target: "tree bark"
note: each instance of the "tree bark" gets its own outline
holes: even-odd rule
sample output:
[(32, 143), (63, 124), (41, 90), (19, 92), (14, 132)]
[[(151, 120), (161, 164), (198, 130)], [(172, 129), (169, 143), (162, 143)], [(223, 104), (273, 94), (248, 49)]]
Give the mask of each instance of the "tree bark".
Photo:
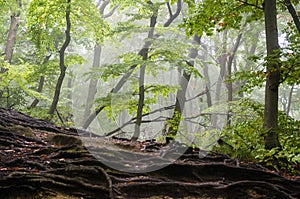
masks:
[[(184, 69), (183, 74), (183, 76), (181, 76), (180, 81), (180, 87), (178, 91), (177, 90), (175, 107), (174, 109), (172, 118), (169, 121), (169, 126), (168, 137), (173, 138), (177, 133), (178, 132), (180, 123), (186, 100), (186, 93), (188, 84), (190, 80), (192, 73), (187, 73)], [(194, 67), (194, 60), (197, 56), (198, 55), (198, 51), (196, 48), (192, 48), (191, 50), (190, 48), (190, 52), (189, 56), (191, 60), (187, 62), (190, 67)], [(200, 37), (196, 34), (195, 34), (193, 39), (193, 43), (199, 45), (200, 43)]]
[[(43, 89), (45, 80), (45, 77), (43, 76), (41, 76), (39, 80), (39, 84), (38, 87), (37, 92), (41, 93)], [(31, 102), (30, 108), (32, 108), (36, 107), (39, 102), (39, 99), (35, 98), (32, 103)], [(51, 54), (47, 56), (46, 56), (43, 62), (43, 64), (46, 64), (49, 60), (51, 56)]]
[(73, 77), (73, 71), (70, 71), (67, 83), (68, 92), (67, 97), (68, 101), (67, 103), (67, 107), (68, 109), (72, 109), (72, 93)]
[[(139, 99), (137, 113), (137, 117), (135, 125), (135, 129), (134, 134), (131, 139), (132, 141), (136, 141), (139, 137), (140, 133), (140, 127), (142, 122), (143, 112), (144, 103), (145, 97), (145, 89), (144, 85), (145, 77), (146, 65), (142, 64), (140, 68), (139, 85)], [(150, 23), (150, 30), (148, 34), (148, 38), (151, 39), (153, 38), (154, 34), (154, 29), (157, 21), (158, 9), (157, 7), (153, 12), (153, 15), (151, 16)], [(143, 60), (147, 60), (148, 58), (149, 48), (145, 48), (141, 54), (142, 54)], [(150, 46), (150, 41), (146, 41), (146, 46)]]
[[(97, 91), (97, 89), (98, 79), (91, 79), (89, 83), (88, 95), (87, 98), (86, 103), (83, 120), (82, 121), (82, 127), (86, 123), (91, 113), (92, 105), (93, 101), (95, 98)], [(106, 0), (101, 4), (102, 0), (101, 2), (100, 0), (96, 6), (98, 9), (99, 7), (100, 13), (103, 19), (112, 16), (115, 11), (118, 7), (119, 6), (115, 6), (109, 13), (105, 14), (104, 15), (105, 9), (109, 4), (110, 2), (110, 0)], [(94, 48), (94, 55), (92, 69), (100, 68), (100, 64), (102, 47), (101, 45), (97, 43)]]
[(5, 57), (4, 59), (10, 63), (11, 63), (13, 54), (13, 50), (16, 40), (17, 33), (17, 29), (19, 24), (19, 18), (18, 20), (19, 14), (14, 13), (11, 17), (11, 21), (8, 35), (7, 40), (6, 46), (5, 49)]
[(290, 111), (290, 109), (292, 102), (292, 95), (294, 90), (294, 86), (296, 85), (292, 85), (292, 86), (289, 93), (288, 102), (286, 110), (286, 114), (289, 115)]
[[(13, 49), (16, 41), (17, 32), (18, 24), (19, 26), (19, 21), (18, 16), (19, 18), (20, 13), (13, 13), (11, 16), (11, 21), (9, 30), (6, 43), (5, 50), (5, 55), (4, 60), (11, 64), (12, 60), (13, 53)], [(0, 73), (5, 73), (6, 71), (6, 69), (1, 67), (0, 68)], [(0, 90), (0, 99), (2, 96), (4, 91), (2, 90)], [(1, 79), (0, 77), (0, 81), (2, 81)], [(21, 4), (20, 5), (21, 7)]]
[[(243, 34), (244, 33), (240, 32), (233, 47), (231, 50), (231, 53), (228, 59), (227, 68), (227, 82), (226, 84), (228, 92), (227, 101), (228, 102), (234, 101), (233, 100), (233, 86), (231, 78), (232, 74), (232, 67), (235, 56), (238, 49), (240, 45), (240, 44)], [(227, 116), (227, 127), (230, 127), (231, 123), (231, 112), (230, 105), (229, 103), (229, 108)], [(243, 30), (246, 25), (246, 22), (242, 27), (241, 31), (244, 31)]]
[[(205, 62), (202, 63), (204, 67), (203, 68), (203, 73), (206, 81), (205, 86), (205, 90), (207, 91), (206, 95), (207, 103), (207, 107), (211, 107), (212, 105), (212, 100), (210, 88), (211, 87), (211, 83), (209, 73), (209, 68), (207, 63)], [(201, 59), (203, 60), (207, 60), (207, 46), (202, 44), (201, 45), (204, 49), (205, 50), (204, 53), (206, 53), (202, 55)]]
[[(220, 71), (216, 86), (215, 100), (217, 104), (218, 103), (219, 103), (221, 96), (222, 87), (223, 81), (225, 77), (226, 73), (226, 66), (228, 57), (227, 50), (227, 36), (228, 32), (226, 29), (223, 34), (222, 54), (218, 57), (218, 59), (220, 66)], [(217, 124), (218, 118), (217, 114), (213, 114), (211, 117), (211, 123), (213, 128), (217, 128)]]
[[(42, 75), (39, 80), (39, 85), (37, 91), (37, 92), (41, 93), (44, 85), (45, 79), (44, 75), (43, 77)], [(39, 102), (39, 99), (35, 98), (32, 103), (31, 102), (30, 108), (32, 108), (36, 107)]]
[[(84, 124), (91, 113), (92, 103), (95, 98), (97, 92), (97, 88), (96, 88), (98, 83), (98, 79), (91, 79), (89, 83), (88, 95), (86, 100), (85, 113), (84, 111), (83, 123), (81, 124), (85, 125)], [(101, 46), (102, 45), (97, 44), (94, 49), (94, 54), (93, 65), (92, 67), (93, 69), (100, 68), (101, 47)]]
[(264, 121), (265, 139), (264, 137), (265, 145), (265, 149), (271, 149), (277, 147), (281, 147), (278, 138), (278, 91), (280, 79), (280, 73), (279, 69), (280, 65), (279, 60), (279, 52), (280, 48), (278, 42), (277, 16), (276, 1), (266, 0), (264, 4), (265, 28), (266, 35), (267, 57), (268, 55), (267, 64), (267, 72), (265, 92)]
[(66, 71), (65, 60), (65, 51), (69, 44), (71, 39), (70, 33), (71, 27), (70, 15), (71, 9), (71, 0), (69, 0), (67, 1), (66, 14), (66, 26), (65, 37), (66, 35), (65, 41), (61, 48), (59, 52), (60, 64), (60, 74), (57, 82), (53, 99), (50, 109), (48, 113), (51, 115), (53, 115), (55, 111), (56, 110), (60, 95), (62, 85), (65, 75)]

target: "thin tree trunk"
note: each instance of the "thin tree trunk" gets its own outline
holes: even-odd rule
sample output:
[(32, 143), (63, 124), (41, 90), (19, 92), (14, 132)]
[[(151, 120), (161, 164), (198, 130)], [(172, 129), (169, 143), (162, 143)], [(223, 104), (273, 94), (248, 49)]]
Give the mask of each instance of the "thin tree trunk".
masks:
[[(257, 48), (257, 46), (258, 40), (255, 40), (255, 43), (252, 44), (250, 48), (250, 51), (247, 50), (247, 56), (252, 56), (254, 55)], [(247, 82), (244, 80), (239, 80), (238, 82), (238, 86), (237, 86), (239, 91), (240, 91), (245, 84)], [(251, 63), (249, 59), (247, 58), (245, 62), (245, 66), (244, 68), (245, 70), (249, 70), (250, 68), (249, 69), (250, 63)], [(239, 92), (239, 96), (241, 98), (245, 97), (243, 92)], [(259, 32), (258, 33), (257, 31), (256, 36), (258, 39), (261, 33)], [(237, 69), (234, 70), (237, 71)]]
[[(205, 62), (202, 63), (204, 67), (203, 68), (203, 73), (206, 81), (205, 86), (206, 91), (207, 91), (206, 95), (207, 103), (207, 107), (211, 107), (212, 105), (212, 100), (210, 88), (211, 87), (211, 83), (209, 73), (209, 68), (207, 63)], [(201, 45), (204, 49), (205, 54), (201, 57), (202, 60), (206, 60), (207, 58), (207, 47), (205, 45)]]
[(211, 107), (212, 105), (212, 99), (210, 89), (211, 84), (210, 81), (209, 73), (208, 68), (208, 66), (205, 62), (204, 65), (203, 72), (206, 79), (206, 81), (205, 88), (207, 92), (206, 95), (207, 103), (207, 107)]
[(65, 61), (65, 51), (69, 44), (71, 39), (70, 33), (71, 27), (70, 15), (71, 9), (71, 0), (68, 0), (67, 2), (66, 15), (66, 26), (65, 37), (66, 35), (65, 41), (61, 48), (59, 52), (60, 64), (60, 74), (57, 82), (53, 99), (50, 109), (48, 113), (51, 115), (53, 115), (55, 111), (56, 110), (60, 95), (62, 85), (65, 75), (66, 70)]
[[(5, 55), (4, 60), (11, 64), (12, 60), (14, 46), (16, 41), (17, 31), (19, 23), (19, 19), (18, 18), (20, 14), (21, 13), (13, 13), (11, 16), (11, 21), (9, 30), (6, 43), (5, 50)], [(1, 67), (0, 68), (0, 73), (5, 73), (6, 71), (6, 69)], [(1, 90), (0, 91), (0, 98), (2, 98), (3, 92), (5, 91)], [(1, 77), (0, 80), (1, 81), (2, 81)]]
[[(145, 76), (146, 65), (142, 64), (140, 68), (139, 85), (139, 99), (137, 113), (137, 117), (135, 125), (135, 129), (134, 134), (131, 139), (132, 141), (136, 141), (139, 137), (140, 133), (140, 128), (142, 121), (142, 117), (144, 104), (145, 94), (145, 90), (144, 86)], [(151, 16), (150, 23), (150, 30), (148, 34), (148, 38), (153, 38), (154, 34), (154, 29), (157, 21), (158, 9), (157, 7), (157, 9), (153, 11), (153, 15)], [(143, 60), (147, 60), (148, 58), (148, 56), (149, 48), (145, 48), (142, 54)], [(150, 46), (150, 42), (148, 41), (147, 40), (148, 45), (146, 46)]]
[(289, 115), (290, 111), (290, 109), (292, 101), (292, 96), (294, 89), (294, 85), (292, 85), (292, 86), (289, 93), (288, 102), (286, 112), (287, 115)]
[(295, 25), (299, 33), (300, 33), (300, 25), (299, 16), (298, 16), (296, 11), (290, 0), (284, 0), (284, 2), (287, 8), (293, 19)]
[[(169, 121), (169, 128), (168, 135), (169, 139), (175, 137), (179, 129), (179, 127), (183, 112), (186, 100), (186, 96), (187, 88), (189, 82), (192, 74), (188, 73), (184, 70), (183, 72), (183, 76), (181, 76), (180, 81), (180, 89), (177, 91), (176, 98), (175, 108), (174, 109), (172, 118)], [(192, 60), (187, 62), (190, 67), (194, 67), (194, 60), (197, 56), (199, 51), (195, 48), (191, 48), (189, 56)], [(193, 43), (199, 45), (200, 43), (200, 37), (196, 34), (195, 34), (193, 39)]]
[[(121, 89), (133, 72), (137, 65), (132, 65), (134, 66), (131, 66), (126, 74), (119, 80), (117, 84), (110, 92), (111, 93), (116, 93)], [(181, 11), (182, 7), (182, 0), (178, 0), (177, 5), (177, 9), (175, 13), (173, 14), (171, 10), (169, 10), (170, 14), (170, 17), (164, 25), (164, 27), (168, 27), (179, 15)], [(98, 108), (87, 118), (87, 119), (82, 128), (87, 129), (88, 127), (96, 117), (105, 107), (106, 106), (102, 106)], [(139, 52), (138, 54), (142, 56), (143, 49), (151, 47), (146, 43), (143, 47)]]
[(67, 104), (67, 107), (69, 110), (72, 109), (72, 91), (73, 77), (73, 73), (71, 70), (68, 78), (67, 86), (68, 90), (67, 98), (68, 100)]
[[(39, 80), (39, 85), (37, 91), (37, 92), (41, 93), (42, 92), (45, 80), (45, 77), (43, 76), (41, 76)], [(35, 107), (36, 107), (39, 102), (39, 99), (35, 98), (31, 104), (30, 107), (31, 109)]]
[(11, 17), (11, 21), (8, 35), (7, 40), (6, 46), (5, 49), (5, 56), (4, 60), (8, 61), (8, 63), (11, 63), (13, 54), (13, 49), (16, 41), (17, 31), (19, 23), (19, 18), (18, 20), (19, 14), (14, 13)]
[[(222, 53), (220, 57), (218, 58), (220, 66), (220, 71), (216, 86), (215, 100), (217, 104), (218, 103), (220, 102), (222, 87), (223, 81), (225, 77), (226, 73), (226, 65), (228, 56), (227, 51), (227, 36), (228, 32), (226, 29), (223, 34), (223, 40)], [(213, 128), (216, 128), (217, 126), (218, 117), (217, 114), (212, 114), (211, 119), (211, 123)]]
[[(227, 101), (227, 102), (231, 103), (229, 102), (233, 101), (233, 86), (231, 78), (232, 74), (232, 69), (233, 61), (235, 57), (236, 53), (238, 49), (239, 48), (243, 33), (241, 32), (238, 36), (236, 40), (236, 42), (233, 47), (231, 51), (231, 53), (228, 59), (227, 68), (227, 82), (226, 84), (228, 92)], [(229, 103), (229, 108), (227, 116), (227, 127), (230, 127), (231, 123), (231, 112), (232, 112), (230, 108), (230, 104)], [(246, 22), (242, 27), (241, 31), (244, 31), (243, 30), (246, 25)]]
[(135, 125), (135, 130), (133, 135), (131, 139), (131, 141), (135, 141), (139, 138), (140, 134), (140, 128), (142, 121), (142, 114), (144, 105), (145, 93), (144, 94), (145, 90), (144, 85), (145, 75), (146, 65), (142, 65), (140, 68), (139, 85), (139, 99), (137, 113), (137, 117)]
[(271, 149), (277, 147), (281, 147), (278, 138), (278, 91), (280, 78), (279, 63), (279, 58), (278, 51), (280, 48), (278, 42), (277, 16), (276, 1), (267, 0), (264, 5), (265, 27), (266, 37), (267, 55), (269, 58), (267, 61), (267, 72), (265, 92), (265, 104), (264, 115), (265, 145), (265, 149)]
[[(91, 79), (89, 83), (88, 95), (87, 98), (86, 103), (83, 120), (82, 121), (82, 126), (84, 126), (84, 125), (88, 119), (91, 113), (92, 105), (94, 104), (92, 104), (95, 98), (97, 91), (97, 89), (98, 79)], [(115, 6), (111, 11), (104, 15), (105, 10), (108, 5), (109, 5), (110, 1), (111, 0), (106, 0), (104, 1), (99, 1), (96, 7), (99, 8), (100, 12), (101, 15), (103, 19), (107, 18), (113, 15), (118, 6)], [(100, 68), (100, 64), (101, 54), (102, 49), (101, 45), (97, 43), (94, 48), (94, 55), (92, 68), (95, 69)]]
[[(95, 98), (97, 91), (97, 89), (98, 79), (91, 79), (89, 83), (88, 95), (87, 98), (86, 102), (84, 115), (83, 120), (83, 126), (84, 124), (91, 113), (92, 103)], [(92, 68), (97, 69), (95, 68), (100, 68), (101, 47), (101, 45), (96, 45), (94, 49), (94, 55), (93, 64)]]
[[(45, 77), (43, 76), (41, 76), (39, 80), (39, 85), (37, 91), (39, 93), (41, 93), (43, 89), (45, 80)], [(36, 107), (39, 102), (39, 99), (35, 98), (32, 103), (31, 102), (30, 108), (32, 108)], [(46, 64), (49, 60), (51, 56), (51, 54), (47, 56), (46, 56), (42, 64)]]

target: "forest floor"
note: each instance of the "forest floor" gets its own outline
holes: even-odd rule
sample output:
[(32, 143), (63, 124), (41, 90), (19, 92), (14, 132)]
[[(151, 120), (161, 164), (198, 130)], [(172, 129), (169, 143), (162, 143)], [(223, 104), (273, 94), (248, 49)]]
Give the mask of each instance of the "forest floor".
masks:
[[(200, 150), (188, 148), (182, 156), (179, 152), (180, 145), (171, 147), (151, 140), (140, 142), (131, 142), (125, 139), (112, 138), (108, 139), (92, 136), (87, 132), (70, 128), (58, 127), (46, 121), (33, 118), (18, 112), (6, 109), (0, 109), (0, 199), (13, 198), (27, 199), (44, 198), (56, 198), (60, 199), (75, 198), (91, 198), (95, 199), (118, 198), (146, 198), (155, 199), (161, 198), (170, 199), (174, 198), (193, 199), (249, 198), (300, 198), (300, 182), (274, 173), (255, 163), (240, 161), (218, 153), (210, 153), (199, 159)], [(178, 159), (174, 162), (169, 154), (178, 155)], [(122, 168), (121, 171), (114, 168)]]

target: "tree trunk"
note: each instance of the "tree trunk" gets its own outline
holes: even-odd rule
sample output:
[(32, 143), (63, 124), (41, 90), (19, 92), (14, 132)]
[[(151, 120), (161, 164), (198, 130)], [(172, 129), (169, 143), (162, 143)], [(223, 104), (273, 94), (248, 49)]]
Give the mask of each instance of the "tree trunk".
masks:
[[(88, 119), (91, 113), (92, 105), (93, 102), (95, 98), (97, 91), (97, 89), (98, 79), (91, 79), (89, 83), (89, 87), (84, 114), (84, 116), (82, 122), (82, 126), (84, 126)], [(111, 0), (107, 0), (102, 2), (100, 0), (96, 6), (99, 9), (103, 19), (112, 16), (118, 6), (116, 6), (108, 13), (104, 15), (105, 10), (108, 5), (109, 5), (110, 1)], [(102, 48), (100, 44), (96, 44), (94, 48), (94, 55), (92, 68), (95, 69), (100, 68), (100, 64), (101, 54)]]
[(60, 73), (56, 86), (52, 104), (48, 113), (51, 115), (53, 115), (55, 111), (56, 110), (60, 95), (62, 85), (65, 75), (66, 69), (65, 62), (64, 57), (65, 59), (65, 51), (69, 44), (71, 39), (70, 33), (71, 27), (70, 15), (71, 9), (71, 0), (69, 0), (67, 1), (66, 16), (66, 26), (65, 37), (66, 35), (65, 41), (61, 48), (59, 52), (60, 64)]
[(7, 41), (5, 49), (5, 57), (4, 59), (10, 63), (11, 63), (13, 54), (13, 50), (16, 40), (17, 33), (17, 29), (19, 24), (19, 20), (18, 18), (19, 14), (15, 14), (15, 13), (11, 16), (11, 20), (10, 27), (7, 39)]
[[(41, 93), (44, 85), (45, 79), (44, 75), (43, 77), (42, 75), (39, 80), (39, 85), (37, 91), (37, 92)], [(39, 102), (39, 99), (35, 98), (32, 103), (31, 102), (30, 108), (32, 108), (36, 107)]]
[[(206, 81), (205, 86), (205, 90), (207, 91), (206, 95), (207, 103), (207, 107), (211, 107), (212, 105), (212, 99), (210, 90), (211, 84), (209, 73), (209, 68), (207, 63), (205, 62), (202, 63), (204, 67), (203, 68), (203, 73)], [(207, 60), (207, 46), (203, 44), (201, 46), (203, 47), (205, 55), (204, 53), (201, 58), (203, 60)]]
[[(169, 126), (168, 137), (173, 138), (177, 133), (178, 132), (180, 123), (186, 100), (186, 93), (188, 84), (190, 80), (192, 73), (187, 73), (184, 69), (183, 74), (183, 76), (181, 76), (180, 81), (180, 87), (178, 91), (177, 90), (175, 107), (174, 109), (172, 118), (169, 121)], [(198, 49), (194, 48), (193, 47), (190, 51), (189, 57), (191, 58), (191, 61), (188, 61), (188, 65), (191, 67), (194, 67), (194, 63), (193, 59), (197, 58), (198, 53)], [(193, 43), (199, 45), (200, 43), (200, 38), (196, 33), (194, 36)]]
[[(250, 70), (251, 60), (250, 62), (249, 57), (254, 55), (257, 48), (257, 46), (258, 40), (255, 40), (255, 43), (252, 44), (250, 48), (250, 49), (249, 51), (246, 47), (247, 57), (245, 61), (245, 64), (244, 69), (246, 70)], [(238, 81), (237, 82), (237, 90), (240, 91), (241, 91), (242, 87), (246, 84), (246, 81), (244, 80), (240, 80)], [(243, 92), (239, 92), (239, 98), (243, 98), (244, 97), (244, 93)], [(255, 34), (256, 38), (259, 38), (260, 34), (262, 33), (260, 32), (258, 32)], [(235, 70), (236, 73), (238, 71), (236, 67)]]
[(265, 92), (265, 106), (264, 113), (265, 147), (267, 149), (271, 149), (276, 147), (280, 147), (278, 139), (278, 91), (280, 78), (279, 63), (279, 56), (278, 52), (280, 48), (278, 42), (277, 16), (276, 1), (266, 0), (264, 6), (265, 24), (266, 38), (267, 54), (268, 58), (267, 63), (267, 72)]
[(290, 109), (292, 101), (292, 96), (294, 89), (294, 85), (292, 85), (292, 86), (289, 93), (288, 102), (286, 110), (286, 114), (289, 115), (290, 111)]
[[(235, 56), (238, 49), (239, 48), (243, 33), (239, 33), (238, 38), (237, 36), (236, 42), (231, 50), (231, 53), (228, 59), (227, 68), (227, 82), (226, 84), (228, 92), (227, 101), (228, 102), (234, 101), (233, 100), (233, 86), (231, 78), (232, 74), (232, 67)], [(227, 116), (227, 127), (230, 127), (231, 121), (231, 112), (230, 105), (229, 103), (229, 108)], [(242, 27), (241, 31), (245, 28), (246, 24), (246, 22)]]
[[(227, 54), (227, 36), (228, 32), (226, 29), (223, 34), (223, 40), (222, 53), (218, 58), (218, 59), (220, 66), (220, 71), (216, 86), (215, 100), (217, 104), (218, 103), (219, 103), (221, 98), (221, 94), (223, 82), (224, 79), (226, 74), (226, 67), (228, 55)], [(217, 128), (217, 124), (218, 118), (217, 114), (212, 114), (211, 120), (212, 127)]]
[(137, 117), (135, 125), (135, 129), (134, 134), (131, 139), (133, 141), (137, 141), (140, 135), (140, 128), (142, 121), (142, 114), (144, 105), (145, 93), (144, 83), (145, 75), (146, 66), (144, 65), (143, 64), (140, 68), (139, 85), (139, 99), (137, 113)]
[[(45, 80), (45, 77), (43, 76), (41, 76), (39, 81), (39, 85), (37, 91), (37, 92), (41, 93), (43, 89)], [(30, 108), (32, 108), (36, 107), (39, 102), (39, 99), (35, 98), (32, 103), (31, 102)], [(46, 64), (49, 60), (51, 56), (51, 54), (47, 56), (46, 56), (43, 62), (43, 64)]]
[(68, 92), (67, 97), (68, 100), (67, 105), (67, 109), (72, 109), (72, 93), (73, 77), (73, 71), (70, 71), (67, 83)]
[[(137, 113), (137, 117), (135, 125), (135, 129), (134, 134), (131, 139), (132, 141), (136, 141), (139, 137), (140, 133), (140, 127), (142, 122), (143, 106), (144, 108), (145, 90), (144, 85), (145, 75), (146, 65), (142, 64), (140, 68), (139, 85), (139, 99)], [(157, 7), (156, 10), (154, 10), (150, 20), (150, 30), (148, 34), (148, 38), (153, 38), (154, 34), (154, 29), (157, 21), (158, 9)], [(144, 51), (141, 53), (143, 58), (143, 60), (147, 60), (148, 58), (149, 47), (142, 50)], [(148, 40), (146, 43), (146, 46), (150, 46), (151, 43)]]
[[(84, 115), (83, 119), (83, 123), (81, 124), (85, 125), (84, 124), (87, 120), (87, 119), (91, 113), (92, 103), (95, 98), (97, 92), (97, 88), (96, 88), (98, 83), (98, 79), (91, 79), (89, 85), (88, 94), (86, 102)], [(94, 49), (94, 54), (93, 65), (92, 67), (93, 69), (100, 68), (101, 47), (101, 46), (102, 45), (96, 45)]]
[[(20, 13), (13, 13), (11, 16), (11, 21), (9, 30), (7, 38), (7, 40), (5, 48), (5, 55), (4, 60), (8, 62), (10, 64), (12, 60), (13, 53), (13, 49), (16, 41), (17, 32), (18, 24), (19, 26), (19, 21), (18, 16), (19, 18)], [(0, 73), (5, 73), (6, 71), (6, 69), (1, 67), (0, 68)], [(2, 90), (0, 90), (0, 99), (2, 96), (4, 91)], [(1, 79), (0, 77), (0, 81), (2, 81)]]

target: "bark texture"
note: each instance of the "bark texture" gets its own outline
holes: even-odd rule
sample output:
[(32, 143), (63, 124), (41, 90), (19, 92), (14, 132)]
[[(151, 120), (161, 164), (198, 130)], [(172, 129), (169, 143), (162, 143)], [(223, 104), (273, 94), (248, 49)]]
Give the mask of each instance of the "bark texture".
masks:
[(68, 0), (67, 2), (66, 13), (66, 22), (65, 41), (62, 46), (59, 52), (59, 57), (60, 61), (59, 66), (60, 64), (60, 74), (58, 79), (57, 82), (53, 99), (50, 109), (48, 113), (51, 115), (53, 115), (55, 111), (56, 110), (60, 95), (61, 89), (64, 79), (66, 73), (65, 56), (65, 52), (70, 42), (71, 38), (70, 32), (71, 30), (70, 11), (71, 13), (71, 0)]
[[(186, 101), (186, 94), (188, 85), (191, 78), (192, 74), (184, 70), (183, 74), (180, 78), (180, 87), (178, 91), (177, 90), (175, 106), (173, 113), (173, 115), (169, 123), (170, 126), (168, 134), (169, 137), (173, 137), (177, 134), (181, 120), (185, 105)], [(187, 61), (188, 66), (190, 67), (194, 67), (194, 60), (198, 55), (198, 51), (196, 48), (192, 48), (191, 50), (190, 48), (189, 58), (191, 58), (191, 60)], [(193, 43), (196, 45), (200, 45), (200, 37), (196, 34), (195, 34), (193, 39)]]
[(264, 120), (265, 138), (265, 148), (270, 149), (281, 146), (278, 140), (278, 91), (280, 79), (280, 73), (279, 69), (280, 65), (279, 54), (278, 34), (277, 23), (277, 14), (276, 1), (267, 0), (264, 5), (265, 27), (266, 36), (267, 56), (268, 56), (267, 63), (267, 72), (265, 92)]
[[(140, 67), (139, 80), (139, 99), (137, 109), (137, 117), (135, 125), (135, 129), (134, 134), (131, 139), (132, 141), (136, 141), (139, 138), (140, 134), (140, 128), (142, 123), (143, 111), (145, 96), (145, 81), (146, 65), (144, 64), (143, 63)], [(150, 23), (150, 30), (148, 33), (148, 39), (153, 39), (154, 34), (154, 30), (157, 20), (158, 11), (157, 7), (156, 10), (154, 7), (153, 15), (151, 16)], [(151, 46), (151, 42), (149, 41), (147, 41), (145, 46), (147, 46), (148, 48), (144, 48), (141, 54), (143, 60), (146, 61), (148, 58), (149, 48), (150, 44)]]

